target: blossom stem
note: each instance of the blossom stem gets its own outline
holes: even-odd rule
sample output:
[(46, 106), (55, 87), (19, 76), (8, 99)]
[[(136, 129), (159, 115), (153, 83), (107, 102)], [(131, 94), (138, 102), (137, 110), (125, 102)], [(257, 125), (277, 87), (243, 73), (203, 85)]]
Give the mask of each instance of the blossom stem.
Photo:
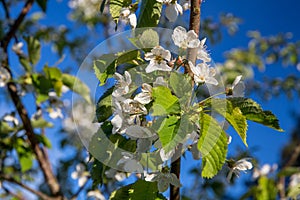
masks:
[(224, 94), (226, 94), (226, 92), (222, 92), (215, 94), (203, 100), (198, 103), (200, 105), (209, 100), (217, 96)]

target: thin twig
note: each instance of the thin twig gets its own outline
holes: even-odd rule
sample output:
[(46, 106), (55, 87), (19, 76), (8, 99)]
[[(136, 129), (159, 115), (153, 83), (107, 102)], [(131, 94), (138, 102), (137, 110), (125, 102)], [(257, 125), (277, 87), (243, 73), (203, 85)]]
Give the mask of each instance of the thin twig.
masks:
[(2, 44), (3, 49), (6, 49), (10, 41), (14, 36), (20, 25), (23, 21), (25, 17), (28, 13), (32, 6), (34, 2), (34, 0), (27, 0), (27, 1), (22, 9), (21, 13), (19, 15), (12, 26), (11, 27), (9, 31), (5, 36), (1, 42)]
[(6, 4), (5, 0), (1, 0), (1, 2), (3, 6), (5, 14), (6, 19), (9, 20), (10, 18), (10, 16), (7, 4)]
[(55, 198), (50, 197), (47, 195), (39, 191), (35, 190), (32, 188), (23, 183), (18, 181), (12, 177), (6, 176), (8, 175), (0, 174), (0, 178), (8, 182), (13, 183), (32, 193), (45, 200), (52, 200)]

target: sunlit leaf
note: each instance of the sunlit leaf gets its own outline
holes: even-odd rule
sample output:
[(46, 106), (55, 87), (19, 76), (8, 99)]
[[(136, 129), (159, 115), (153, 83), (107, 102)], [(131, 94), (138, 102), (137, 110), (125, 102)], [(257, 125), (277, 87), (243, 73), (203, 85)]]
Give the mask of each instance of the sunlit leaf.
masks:
[(28, 49), (29, 59), (30, 63), (34, 65), (40, 60), (40, 56), (41, 52), (40, 51), (41, 47), (40, 42), (36, 39), (34, 37), (30, 36), (31, 37), (25, 37), (24, 39), (26, 40)]
[(169, 114), (173, 114), (180, 113), (181, 109), (180, 110), (180, 105), (177, 97), (171, 94), (171, 92), (169, 88), (161, 86), (159, 86), (153, 88), (153, 92), (152, 95), (154, 99), (153, 105), (151, 109), (152, 109), (152, 115), (155, 116), (160, 116)]
[(252, 100), (247, 98), (237, 97), (235, 98), (228, 98), (228, 99), (232, 104), (233, 107), (238, 107), (246, 118), (249, 120), (262, 124), (269, 127), (281, 132), (284, 131), (280, 128), (279, 121), (275, 115), (270, 111), (264, 111), (259, 104)]
[(221, 169), (225, 161), (227, 153), (227, 138), (226, 134), (215, 119), (209, 115), (202, 112), (200, 118), (199, 124), (200, 123), (201, 130), (200, 137), (198, 143), (198, 148), (201, 153), (203, 157), (202, 164), (202, 176), (205, 178), (211, 178), (217, 174)]
[(80, 80), (76, 77), (68, 74), (62, 74), (62, 80), (63, 84), (71, 89), (71, 90), (80, 95), (89, 103), (91, 103), (90, 90), (87, 85)]
[(155, 0), (143, 0), (141, 5), (141, 9), (140, 14), (137, 25), (137, 28), (148, 27), (156, 27), (159, 22), (159, 20), (161, 15), (162, 7), (162, 3), (159, 2)]

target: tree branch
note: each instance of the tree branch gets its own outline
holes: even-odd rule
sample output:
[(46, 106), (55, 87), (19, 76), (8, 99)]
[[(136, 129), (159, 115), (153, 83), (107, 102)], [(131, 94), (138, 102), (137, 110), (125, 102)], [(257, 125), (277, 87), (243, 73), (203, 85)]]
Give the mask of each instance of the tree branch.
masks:
[[(200, 17), (201, 11), (200, 7), (202, 2), (202, 0), (191, 0), (190, 22), (189, 29), (190, 30), (194, 30), (197, 35), (199, 36), (200, 24)], [(172, 162), (171, 167), (171, 173), (174, 173), (180, 181), (181, 160), (181, 156), (174, 162)], [(170, 200), (180, 200), (180, 188), (175, 186), (171, 185), (170, 190)], [(193, 63), (195, 66), (197, 54), (197, 48), (192, 48), (194, 49), (188, 49), (187, 55), (187, 59)], [(185, 73), (189, 74), (193, 79), (193, 74), (188, 65), (185, 65)]]
[[(33, 189), (30, 187), (16, 180), (12, 177), (6, 176), (8, 175), (0, 174), (0, 178), (8, 182), (13, 183), (19, 186), (32, 193), (45, 200), (53, 200), (57, 198), (55, 198), (49, 197), (49, 196), (43, 193)], [(22, 199), (24, 199), (23, 197)]]
[(11, 39), (15, 34), (20, 25), (23, 21), (25, 17), (31, 8), (34, 2), (34, 0), (27, 0), (27, 1), (22, 9), (21, 13), (19, 15), (12, 26), (11, 27), (9, 31), (5, 36), (1, 42), (2, 42), (2, 45), (3, 49), (6, 49)]
[(1, 2), (3, 5), (4, 10), (6, 19), (10, 19), (10, 16), (8, 8), (6, 3), (5, 0), (1, 0)]
[[(7, 86), (10, 96), (18, 112), (23, 124), (25, 131), (27, 137), (30, 143), (31, 147), (35, 154), (40, 167), (43, 173), (45, 180), (49, 187), (52, 194), (53, 195), (62, 199), (63, 197), (60, 191), (60, 186), (53, 173), (51, 169), (51, 165), (44, 152), (40, 146), (38, 141), (35, 136), (33, 128), (29, 117), (27, 111), (24, 106), (18, 94), (17, 85), (13, 82), (8, 82)], [(17, 18), (7, 34), (6, 34), (1, 42), (1, 46), (2, 46), (5, 53), (7, 54), (7, 48), (9, 43), (11, 39), (15, 34), (20, 25), (31, 8), (35, 0), (27, 0), (21, 12)], [(2, 61), (2, 66), (6, 68), (10, 72), (11, 77), (13, 77), (11, 72), (8, 66), (9, 66), (8, 62), (8, 58)]]
[(4, 186), (2, 186), (2, 187), (6, 193), (20, 200), (26, 200), (22, 195), (15, 193), (10, 190)]

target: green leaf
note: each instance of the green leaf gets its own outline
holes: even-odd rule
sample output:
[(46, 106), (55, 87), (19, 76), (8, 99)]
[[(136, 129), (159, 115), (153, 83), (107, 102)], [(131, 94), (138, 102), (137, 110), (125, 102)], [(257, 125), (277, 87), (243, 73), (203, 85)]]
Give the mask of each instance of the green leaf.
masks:
[(112, 95), (111, 95), (114, 89), (114, 87), (112, 87), (106, 91), (100, 98), (98, 101), (96, 109), (96, 115), (98, 122), (103, 122), (109, 118), (113, 113), (112, 112)]
[(206, 103), (211, 107), (211, 109), (215, 111), (224, 117), (232, 126), (238, 134), (246, 146), (248, 146), (246, 140), (247, 134), (246, 136), (247, 130), (247, 122), (246, 118), (238, 107), (233, 107), (231, 102), (225, 99), (212, 99)]
[(180, 105), (184, 105), (187, 107), (189, 107), (189, 102), (192, 95), (192, 90), (191, 79), (188, 75), (184, 74), (180, 74), (176, 72), (171, 72), (170, 78), (169, 81), (171, 88), (175, 94), (179, 99)]
[(45, 11), (46, 13), (47, 5), (47, 0), (36, 0), (37, 3), (44, 13)]
[(31, 75), (32, 79), (32, 82), (34, 87), (35, 87), (37, 94), (37, 103), (41, 103), (49, 98), (48, 93), (52, 88), (52, 84), (51, 80), (47, 79), (45, 76), (38, 74), (33, 74)]
[(161, 143), (164, 148), (171, 142), (176, 135), (178, 128), (179, 123), (180, 125), (180, 118), (177, 116), (172, 115), (167, 117), (162, 121), (160, 128), (157, 132)]
[(22, 154), (20, 155), (19, 156), (19, 160), (21, 168), (21, 172), (25, 172), (32, 168), (33, 163), (32, 160), (32, 155), (30, 154)]
[(231, 102), (233, 107), (238, 107), (246, 118), (249, 120), (256, 122), (274, 129), (278, 131), (283, 132), (283, 129), (280, 128), (279, 121), (275, 115), (272, 112), (268, 111), (263, 111), (260, 105), (251, 99), (240, 97), (237, 97), (233, 98), (229, 98), (227, 99)]
[(93, 66), (95, 73), (96, 77), (98, 78), (100, 82), (100, 86), (105, 84), (107, 79), (112, 77), (115, 72), (118, 65), (128, 63), (128, 64), (139, 65), (136, 60), (140, 60), (140, 52), (137, 50), (129, 51), (116, 54), (105, 54), (100, 57), (96, 60), (94, 62), (94, 66)]
[(129, 5), (133, 2), (130, 0), (110, 0), (109, 9), (110, 9), (110, 13), (112, 17), (116, 24), (118, 24), (119, 16), (120, 16), (120, 12), (122, 8), (129, 7)]
[(153, 88), (152, 96), (154, 100), (152, 108), (152, 115), (155, 116), (160, 116), (170, 114), (177, 114), (181, 112), (181, 110), (179, 102), (177, 97), (171, 94), (171, 92), (169, 88), (161, 86), (159, 86)]
[[(93, 102), (92, 101), (90, 95), (90, 90), (87, 85), (80, 80), (76, 77), (68, 74), (62, 74), (62, 80), (63, 84), (71, 89), (71, 90), (80, 95), (89, 103)], [(76, 87), (73, 86), (75, 85)]]
[(62, 78), (62, 73), (59, 68), (55, 67), (50, 67), (46, 65), (45, 65), (43, 69), (46, 77), (51, 80), (58, 81), (56, 80), (61, 80)]
[(26, 72), (31, 72), (32, 70), (32, 66), (30, 64), (29, 59), (23, 56), (19, 56), (19, 59), (20, 63), (24, 68)]
[(39, 120), (33, 120), (31, 121), (33, 128), (49, 128), (53, 127), (53, 124), (49, 122), (42, 118), (37, 119)]
[(93, 187), (97, 187), (98, 185), (103, 183), (103, 179), (105, 170), (105, 166), (101, 162), (96, 159), (94, 159), (94, 161), (92, 165), (91, 173), (91, 177), (93, 181)]
[(298, 199), (298, 198), (300, 194), (300, 184), (297, 184), (297, 185), (288, 189), (288, 194), (286, 195), (290, 198), (294, 199)]
[(43, 69), (46, 77), (47, 78), (50, 80), (51, 80), (53, 87), (55, 91), (58, 96), (61, 96), (61, 90), (63, 85), (62, 78), (62, 73), (59, 68), (53, 67), (48, 67), (47, 65), (43, 67), (45, 68)]
[(141, 5), (141, 9), (140, 14), (137, 25), (137, 28), (148, 27), (155, 27), (158, 25), (161, 14), (162, 8), (162, 3), (158, 2), (155, 0), (143, 0)]
[(129, 40), (132, 44), (138, 48), (143, 49), (152, 48), (159, 45), (159, 36), (157, 32), (151, 29), (145, 29), (147, 30), (142, 29), (141, 31), (144, 31), (140, 34), (137, 32), (141, 30), (136, 30), (135, 34), (137, 35), (137, 36), (133, 38), (129, 38)]
[(300, 169), (299, 167), (286, 167), (280, 171), (277, 175), (278, 177), (283, 176), (290, 176), (296, 173), (299, 173)]
[(45, 135), (41, 135), (35, 134), (35, 136), (39, 142), (46, 146), (47, 148), (51, 148), (52, 146), (51, 142)]
[(274, 180), (269, 179), (265, 176), (263, 176), (259, 178), (258, 183), (256, 195), (256, 198), (254, 199), (276, 199), (277, 193), (277, 188), (275, 183)]
[(198, 148), (201, 153), (203, 157), (202, 164), (202, 176), (205, 178), (211, 178), (217, 174), (221, 169), (226, 160), (227, 150), (227, 138), (226, 134), (215, 119), (209, 115), (202, 112), (200, 118), (200, 127), (201, 132), (200, 137), (198, 141)]
[(165, 152), (168, 152), (172, 150), (180, 143), (185, 139), (186, 135), (192, 133), (194, 126), (188, 115), (182, 115), (180, 119), (178, 116), (171, 115), (166, 118), (165, 117), (162, 121), (157, 123), (161, 123), (160, 127), (157, 131), (159, 138), (163, 148), (164, 148)]
[(16, 130), (16, 128), (12, 128), (11, 125), (10, 127), (8, 123), (1, 121), (0, 122), (0, 135), (7, 135), (7, 134)]
[(162, 196), (162, 195), (158, 193), (157, 183), (155, 182), (149, 182), (142, 180), (138, 180), (138, 181), (132, 184), (125, 186), (122, 187), (112, 193), (110, 197), (110, 200), (142, 200), (140, 199), (147, 200), (165, 200), (166, 198)]
[(29, 59), (30, 63), (33, 65), (35, 65), (40, 59), (40, 53), (41, 55), (40, 51), (41, 47), (40, 42), (36, 39), (34, 37), (30, 36), (31, 37), (25, 37), (24, 39), (26, 40), (28, 49)]

